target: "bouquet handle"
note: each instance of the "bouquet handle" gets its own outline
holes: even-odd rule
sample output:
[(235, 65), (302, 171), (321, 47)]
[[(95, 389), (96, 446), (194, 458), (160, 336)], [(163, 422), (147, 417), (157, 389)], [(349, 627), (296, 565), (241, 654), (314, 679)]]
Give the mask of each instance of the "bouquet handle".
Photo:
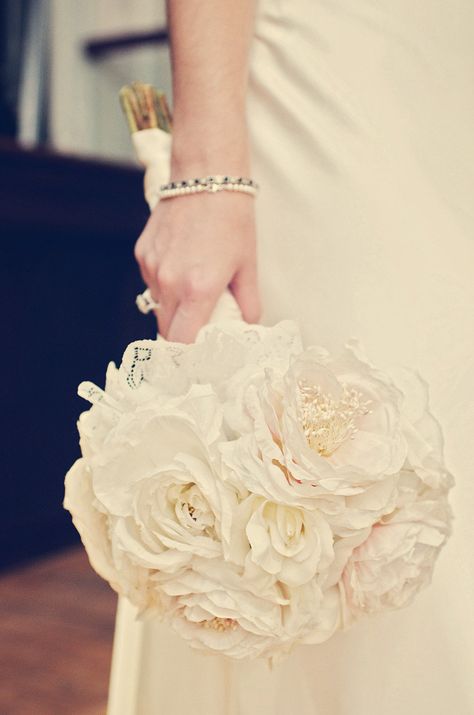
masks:
[[(171, 148), (171, 134), (155, 127), (134, 132), (131, 135), (136, 154), (141, 164), (145, 167), (144, 184), (144, 190), (145, 198), (151, 211), (159, 200), (160, 185), (169, 182), (169, 172)], [(225, 320), (242, 320), (242, 315), (239, 307), (230, 290), (226, 289), (219, 299), (208, 323), (213, 323)]]

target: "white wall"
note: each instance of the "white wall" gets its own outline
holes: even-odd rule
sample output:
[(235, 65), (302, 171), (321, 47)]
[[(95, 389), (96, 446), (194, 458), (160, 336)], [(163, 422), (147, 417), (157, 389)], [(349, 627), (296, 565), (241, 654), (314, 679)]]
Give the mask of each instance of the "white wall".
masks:
[(164, 0), (51, 0), (51, 85), (50, 134), (54, 148), (64, 152), (109, 158), (128, 159), (132, 154), (127, 128), (118, 101), (118, 92), (121, 86), (134, 80), (149, 82), (164, 90), (171, 101), (171, 81), (168, 50), (154, 45), (112, 54), (95, 61), (88, 60), (83, 51), (84, 42), (93, 38), (127, 32), (154, 30), (164, 26), (166, 21)]

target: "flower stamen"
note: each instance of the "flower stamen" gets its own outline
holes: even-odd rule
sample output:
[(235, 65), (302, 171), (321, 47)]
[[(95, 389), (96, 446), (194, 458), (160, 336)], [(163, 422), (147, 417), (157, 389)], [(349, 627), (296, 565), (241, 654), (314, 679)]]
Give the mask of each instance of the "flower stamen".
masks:
[(329, 457), (346, 439), (354, 439), (358, 430), (355, 420), (359, 416), (373, 412), (367, 408), (373, 400), (362, 400), (363, 393), (353, 388), (349, 388), (346, 383), (340, 382), (343, 390), (340, 400), (336, 400), (329, 394), (323, 393), (320, 386), (309, 384), (302, 379), (298, 382), (299, 414), (299, 419), (309, 446), (323, 456)]
[(238, 628), (238, 624), (235, 619), (229, 618), (214, 617), (214, 618), (202, 622), (203, 627), (207, 629), (211, 629), (215, 630), (219, 632), (223, 632), (231, 630), (234, 631)]

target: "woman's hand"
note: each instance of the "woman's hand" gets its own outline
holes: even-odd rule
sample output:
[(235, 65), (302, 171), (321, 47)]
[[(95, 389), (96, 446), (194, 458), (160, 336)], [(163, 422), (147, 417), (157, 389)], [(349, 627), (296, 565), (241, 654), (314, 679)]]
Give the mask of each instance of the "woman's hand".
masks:
[[(250, 151), (246, 122), (246, 98), (250, 48), (254, 25), (256, 0), (225, 2), (221, 0), (168, 0), (167, 9), (171, 51), (173, 86), (173, 118), (170, 180), (218, 174), (251, 176)], [(161, 304), (157, 312), (160, 333), (171, 341), (192, 342), (200, 327), (207, 322), (220, 295), (229, 286), (236, 298), (246, 321), (257, 322), (260, 312), (257, 287), (255, 232), (255, 198), (242, 193), (223, 190), (212, 194), (203, 193), (175, 197), (158, 202), (136, 246), (136, 256), (153, 298)]]
[(255, 214), (255, 198), (243, 193), (224, 191), (212, 194), (205, 192), (163, 200), (157, 204), (136, 244), (135, 253), (144, 281), (150, 289), (153, 299), (161, 304), (157, 313), (160, 334), (171, 341), (192, 342), (200, 328), (207, 323), (222, 292), (229, 286), (239, 305), (245, 321), (257, 322), (260, 316), (260, 307), (257, 282)]

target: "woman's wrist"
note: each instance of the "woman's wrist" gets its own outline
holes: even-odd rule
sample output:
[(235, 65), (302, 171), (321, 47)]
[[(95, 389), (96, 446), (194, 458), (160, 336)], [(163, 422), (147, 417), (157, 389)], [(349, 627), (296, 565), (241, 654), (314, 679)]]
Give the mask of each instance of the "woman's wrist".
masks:
[(241, 124), (226, 125), (218, 124), (211, 121), (205, 127), (201, 127), (197, 124), (191, 125), (189, 130), (184, 127), (177, 128), (173, 125), (171, 155), (171, 180), (218, 174), (241, 176), (250, 176), (251, 168), (250, 145), (246, 126)]

